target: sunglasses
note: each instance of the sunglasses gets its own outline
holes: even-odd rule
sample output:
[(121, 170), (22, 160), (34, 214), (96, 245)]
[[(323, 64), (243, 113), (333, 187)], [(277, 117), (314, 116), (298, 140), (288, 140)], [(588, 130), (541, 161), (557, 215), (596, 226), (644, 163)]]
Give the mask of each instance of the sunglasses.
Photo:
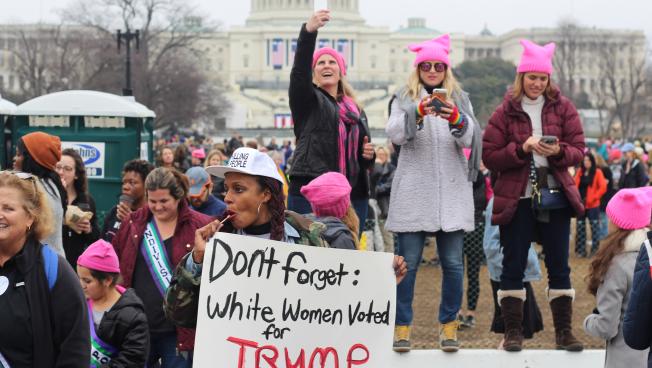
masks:
[(418, 65), (418, 66), (420, 70), (424, 72), (428, 72), (432, 70), (433, 67), (436, 72), (444, 72), (447, 68), (446, 64), (439, 62), (434, 63), (430, 62), (423, 62)]
[(32, 174), (20, 171), (6, 170), (1, 170), (0, 174), (8, 174), (13, 175), (17, 177), (22, 180), (26, 180), (31, 181), (34, 186), (34, 191), (38, 191), (36, 176)]

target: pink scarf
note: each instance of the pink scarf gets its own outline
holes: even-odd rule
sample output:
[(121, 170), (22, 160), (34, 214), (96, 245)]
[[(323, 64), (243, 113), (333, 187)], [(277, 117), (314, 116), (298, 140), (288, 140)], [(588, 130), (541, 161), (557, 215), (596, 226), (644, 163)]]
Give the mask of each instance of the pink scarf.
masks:
[[(360, 111), (352, 98), (345, 96), (338, 102), (339, 110), (339, 138), (338, 142), (339, 156), (339, 165), (340, 173), (348, 178), (350, 182), (357, 177), (359, 168), (357, 162), (357, 155), (359, 144), (359, 134), (358, 123), (360, 115)], [(351, 183), (353, 186), (355, 183)]]

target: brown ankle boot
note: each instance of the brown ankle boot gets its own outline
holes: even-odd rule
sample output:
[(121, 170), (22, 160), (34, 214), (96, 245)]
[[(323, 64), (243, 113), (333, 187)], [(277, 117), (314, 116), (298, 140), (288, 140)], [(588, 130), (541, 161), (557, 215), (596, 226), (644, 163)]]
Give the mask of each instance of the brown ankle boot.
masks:
[(583, 351), (583, 344), (572, 334), (572, 304), (574, 293), (574, 289), (562, 290), (558, 290), (550, 289), (548, 295), (554, 323), (556, 345), (557, 349), (575, 352)]
[(523, 338), (524, 339), (522, 330), (523, 312), (523, 305), (525, 297), (525, 289), (522, 290), (498, 290), (498, 297), (501, 308), (501, 311), (504, 322), (504, 331), (505, 329), (503, 347), (505, 351), (514, 352), (522, 351)]

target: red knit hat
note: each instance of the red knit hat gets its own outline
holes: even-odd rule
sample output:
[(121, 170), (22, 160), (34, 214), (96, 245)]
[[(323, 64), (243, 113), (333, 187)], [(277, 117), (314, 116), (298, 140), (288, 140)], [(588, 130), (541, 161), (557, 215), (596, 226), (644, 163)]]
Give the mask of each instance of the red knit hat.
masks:
[(643, 187), (639, 188), (620, 189), (609, 202), (606, 209), (607, 215), (611, 222), (620, 228), (626, 230), (632, 230), (644, 228), (650, 224), (652, 213), (652, 187)]
[(350, 199), (351, 187), (346, 177), (339, 173), (335, 172), (328, 172), (320, 176), (301, 188), (301, 193), (310, 203), (314, 214), (319, 217), (331, 216), (339, 218), (343, 218), (350, 205)]
[(26, 135), (21, 138), (28, 152), (35, 161), (42, 166), (54, 172), (56, 164), (61, 160), (61, 142), (59, 137), (42, 132), (33, 132)]

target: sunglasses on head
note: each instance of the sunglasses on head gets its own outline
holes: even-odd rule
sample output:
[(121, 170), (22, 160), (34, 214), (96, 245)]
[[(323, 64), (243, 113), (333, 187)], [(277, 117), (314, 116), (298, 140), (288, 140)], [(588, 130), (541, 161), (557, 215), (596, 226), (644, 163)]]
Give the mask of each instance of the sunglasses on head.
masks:
[(439, 62), (434, 63), (430, 62), (423, 62), (418, 65), (418, 66), (420, 70), (424, 72), (428, 72), (432, 70), (433, 67), (436, 72), (444, 72), (447, 68), (446, 64)]
[(31, 181), (34, 185), (34, 190), (38, 190), (36, 183), (36, 178), (33, 174), (20, 171), (6, 170), (2, 170), (1, 172), (0, 170), (0, 174), (8, 174), (13, 175), (17, 177), (22, 180), (27, 180)]

